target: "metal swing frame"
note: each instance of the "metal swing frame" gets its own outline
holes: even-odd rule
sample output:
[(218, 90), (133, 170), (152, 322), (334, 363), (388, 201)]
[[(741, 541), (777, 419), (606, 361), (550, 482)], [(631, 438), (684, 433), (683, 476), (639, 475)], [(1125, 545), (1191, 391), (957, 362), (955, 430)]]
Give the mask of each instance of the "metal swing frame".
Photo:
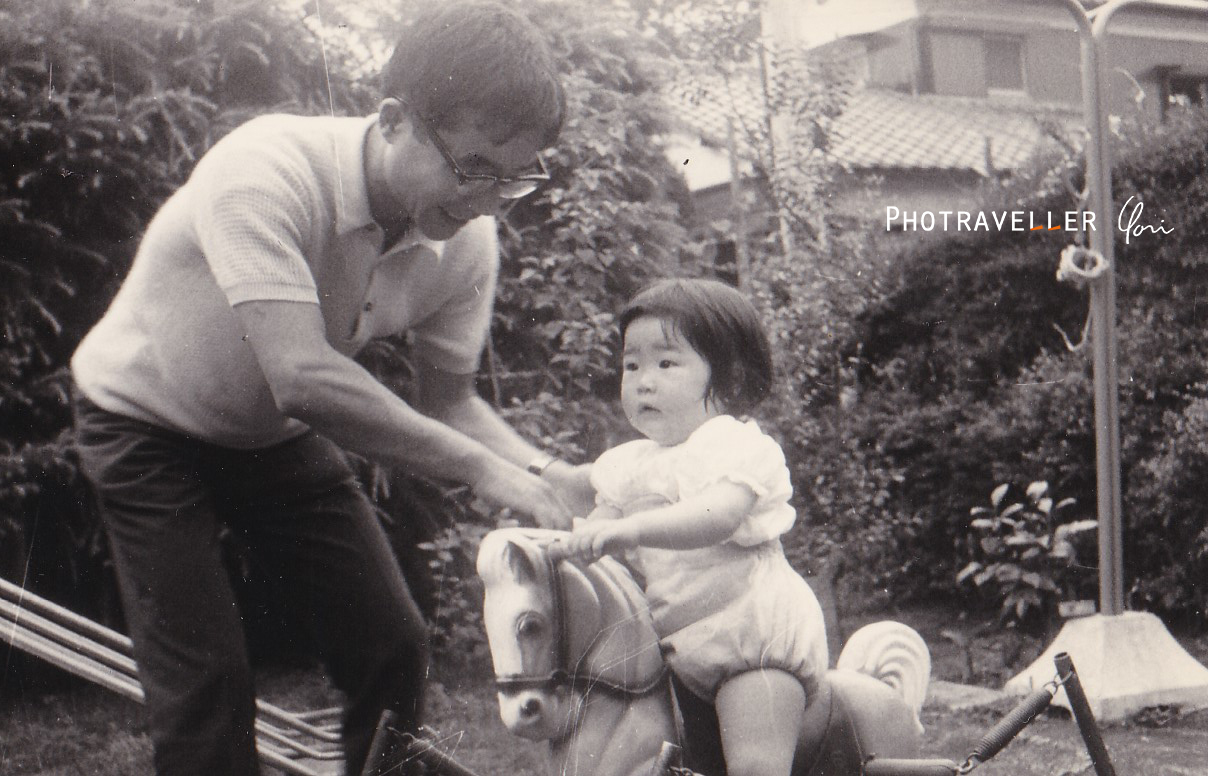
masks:
[[(0, 641), (141, 704), (145, 700), (129, 637), (0, 578)], [(343, 762), (338, 719), (341, 709), (333, 708), (293, 712), (257, 698), (255, 730), (258, 756), (263, 762), (293, 776), (325, 776), (332, 771), (322, 765)], [(397, 728), (395, 715), (389, 711), (382, 714), (362, 776), (378, 776), (411, 759), (422, 763), (428, 771), (445, 776), (478, 776), (428, 740)]]
[[(124, 635), (32, 593), (4, 579), (0, 579), (0, 637), (13, 647), (140, 703), (144, 702), (144, 691), (137, 677), (137, 667), (132, 655), (132, 641)], [(337, 762), (343, 759), (337, 722), (338, 708), (293, 713), (258, 698), (255, 728), (259, 757), (263, 762), (295, 776), (322, 776), (322, 772), (306, 762)]]

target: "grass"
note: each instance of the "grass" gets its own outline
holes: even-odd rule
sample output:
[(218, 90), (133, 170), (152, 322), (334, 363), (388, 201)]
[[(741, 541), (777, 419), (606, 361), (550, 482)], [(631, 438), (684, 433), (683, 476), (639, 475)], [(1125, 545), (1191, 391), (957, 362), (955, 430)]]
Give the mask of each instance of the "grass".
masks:
[[(0, 688), (0, 774), (7, 776), (140, 776), (151, 773), (149, 742), (144, 734), (143, 707), (101, 689), (84, 685), (30, 665), (22, 674), (34, 679), (10, 680), (22, 667), (8, 671)], [(499, 721), (493, 690), (485, 677), (445, 676), (431, 694), (429, 721), (441, 738), (441, 745), (463, 764), (483, 776), (546, 776), (542, 745), (510, 736)], [(996, 687), (1038, 653), (1044, 642), (966, 622), (943, 610), (921, 609), (890, 615), (916, 626), (932, 648), (935, 678)], [(1102, 726), (1117, 776), (1208, 776), (1208, 711), (1184, 715), (1157, 709), (1127, 724)], [(977, 769), (978, 776), (1082, 776), (1094, 773), (1074, 722), (1056, 711), (1037, 719), (1004, 751)], [(962, 762), (973, 745), (1011, 707), (1009, 702), (987, 708), (955, 712), (937, 707), (925, 708), (923, 722), (927, 729), (923, 755)], [(335, 703), (337, 698), (317, 672), (294, 666), (262, 670), (259, 679), (263, 696), (289, 709), (318, 708)], [(1199, 661), (1208, 664), (1208, 637), (1179, 639)], [(843, 623), (849, 631), (860, 624), (859, 617)]]

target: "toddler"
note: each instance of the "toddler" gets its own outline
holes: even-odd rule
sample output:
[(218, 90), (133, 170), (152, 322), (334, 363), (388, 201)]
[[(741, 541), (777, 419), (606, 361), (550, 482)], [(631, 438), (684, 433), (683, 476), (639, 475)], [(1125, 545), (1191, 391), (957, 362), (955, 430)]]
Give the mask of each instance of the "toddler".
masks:
[(779, 538), (795, 521), (789, 474), (781, 447), (745, 416), (768, 394), (772, 379), (770, 348), (754, 307), (739, 291), (715, 280), (661, 280), (636, 295), (619, 318), (624, 343), (621, 400), (628, 421), (645, 437), (608, 450), (592, 465), (591, 478), (598, 505), (586, 520), (576, 521), (568, 550), (583, 562), (608, 554), (624, 554), (644, 582), (655, 623), (671, 669), (696, 695), (713, 702), (720, 724), (723, 748), (730, 776), (789, 776), (807, 698), (828, 663), (822, 611), (808, 584), (788, 565)]

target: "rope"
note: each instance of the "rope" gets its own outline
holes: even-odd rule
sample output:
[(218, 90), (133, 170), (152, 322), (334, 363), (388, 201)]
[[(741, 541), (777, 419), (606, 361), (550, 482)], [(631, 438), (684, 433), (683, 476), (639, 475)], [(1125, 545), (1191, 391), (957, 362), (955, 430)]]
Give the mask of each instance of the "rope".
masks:
[[(1076, 244), (1068, 246), (1062, 251), (1055, 278), (1060, 282), (1069, 282), (1080, 288), (1084, 287), (1106, 275), (1110, 268), (1106, 260), (1100, 252)], [(1086, 345), (1092, 321), (1090, 310), (1084, 322), (1078, 343), (1073, 343), (1063, 329), (1055, 323), (1051, 325), (1061, 336), (1068, 350), (1076, 353), (1082, 351)]]
[(1104, 256), (1100, 252), (1077, 245), (1069, 245), (1062, 252), (1056, 275), (1058, 281), (1065, 282), (1071, 282), (1081, 287), (1105, 275), (1110, 268)]

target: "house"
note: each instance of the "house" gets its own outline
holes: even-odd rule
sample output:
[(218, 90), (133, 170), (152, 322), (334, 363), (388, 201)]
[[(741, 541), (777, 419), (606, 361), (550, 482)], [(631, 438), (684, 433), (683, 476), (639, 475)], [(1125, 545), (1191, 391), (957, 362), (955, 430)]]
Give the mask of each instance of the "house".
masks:
[[(1085, 138), (1079, 37), (1072, 14), (1062, 0), (765, 0), (764, 27), (779, 45), (801, 45), (814, 56), (843, 67), (857, 88), (830, 130), (832, 158), (847, 169), (833, 204), (837, 212), (854, 215), (882, 213), (885, 205), (935, 211), (971, 206), (985, 182), (1006, 177), (1030, 164), (1038, 155), (1080, 145)], [(1204, 0), (1162, 0), (1120, 10), (1109, 25), (1105, 83), (1106, 103), (1114, 121), (1158, 122), (1174, 111), (1208, 105), (1208, 3)], [(729, 155), (747, 156), (734, 141), (734, 126), (767, 120), (755, 69), (746, 85), (729, 83), (697, 90), (682, 111), (699, 138), (699, 146), (682, 142), (671, 153), (682, 162), (702, 221), (732, 209)], [(1092, 13), (1104, 3), (1082, 0)]]

